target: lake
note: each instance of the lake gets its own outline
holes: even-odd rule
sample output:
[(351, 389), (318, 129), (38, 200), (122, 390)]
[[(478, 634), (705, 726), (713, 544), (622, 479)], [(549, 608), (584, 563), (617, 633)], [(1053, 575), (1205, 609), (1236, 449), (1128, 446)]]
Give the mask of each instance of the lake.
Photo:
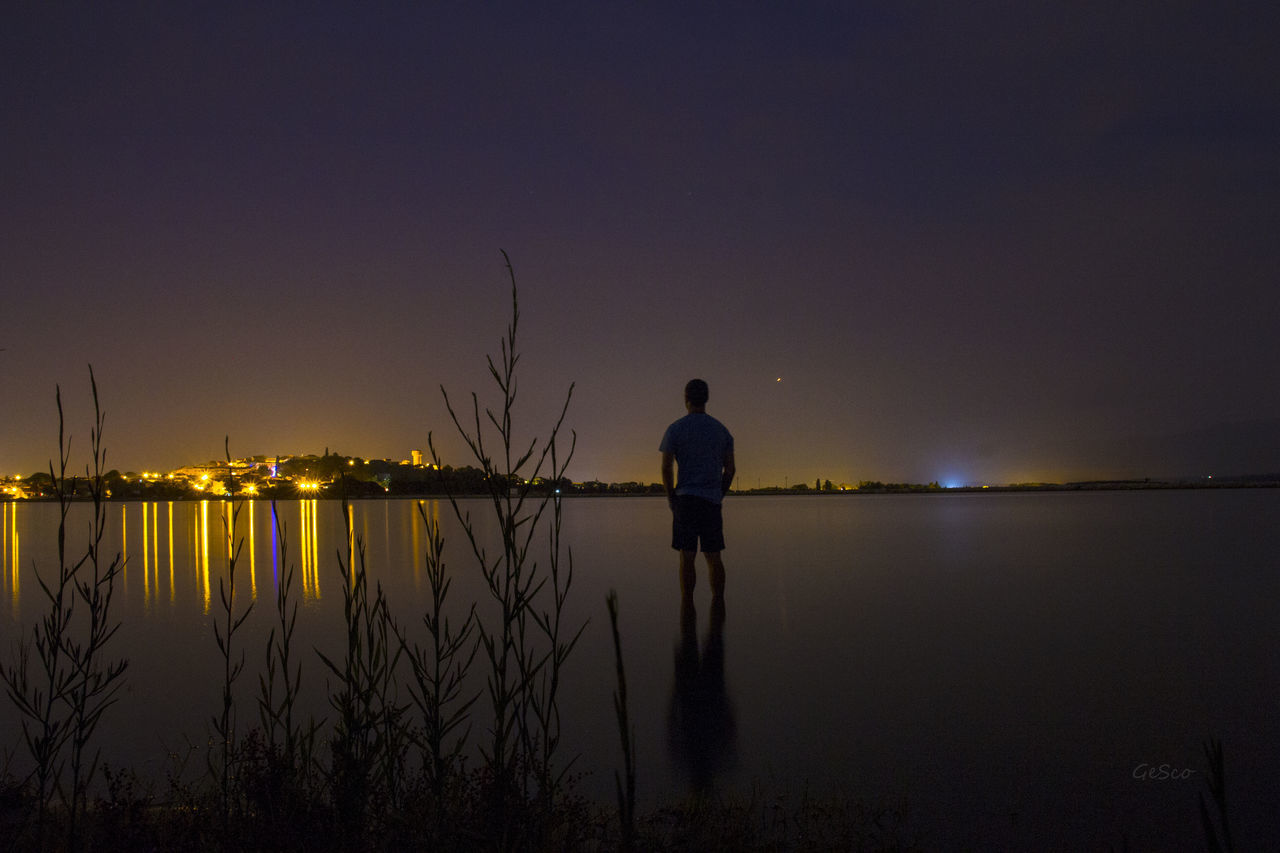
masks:
[[(1216, 490), (846, 496), (733, 496), (725, 504), (728, 582), (723, 613), (713, 612), (703, 563), (693, 611), (682, 613), (666, 503), (660, 498), (579, 498), (563, 500), (563, 535), (576, 569), (567, 616), (590, 622), (569, 664), (564, 700), (566, 755), (578, 755), (579, 790), (608, 803), (621, 756), (613, 715), (614, 663), (605, 596), (616, 588), (637, 748), (639, 798), (647, 808), (675, 800), (697, 787), (727, 792), (830, 793), (902, 809), (909, 829), (935, 849), (1204, 849), (1196, 796), (1206, 788), (1205, 740), (1218, 737), (1225, 747), (1230, 818), (1238, 849), (1267, 849), (1280, 840), (1280, 490)], [(212, 634), (227, 557), (223, 502), (108, 504), (107, 545), (128, 557), (115, 610), (123, 622), (115, 652), (130, 658), (127, 689), (100, 729), (105, 759), (162, 779), (170, 756), (204, 740), (219, 705), (222, 666)], [(243, 636), (250, 664), (238, 688), (241, 721), (256, 720), (256, 673), (272, 623), (280, 554), (295, 567), (301, 609), (298, 648), (333, 648), (342, 641), (342, 586), (334, 556), (350, 532), (364, 542), (370, 577), (383, 585), (396, 618), (415, 624), (428, 598), (417, 500), (356, 502), (348, 530), (337, 502), (281, 501), (276, 528), (269, 502), (247, 503), (236, 529), (245, 542), (236, 584), (257, 601)], [(5, 655), (38, 618), (44, 603), (32, 567), (55, 568), (56, 505), (1, 504), (0, 621)], [(482, 594), (473, 559), (447, 502), (426, 501), (422, 508), (442, 521), (457, 602)], [(302, 676), (316, 711), (323, 713), (324, 670), (312, 655)], [(0, 704), (0, 747), (12, 751), (20, 741), (14, 710)], [(72, 530), (84, 530), (90, 507), (75, 506)], [(463, 503), (480, 520), (486, 502)]]

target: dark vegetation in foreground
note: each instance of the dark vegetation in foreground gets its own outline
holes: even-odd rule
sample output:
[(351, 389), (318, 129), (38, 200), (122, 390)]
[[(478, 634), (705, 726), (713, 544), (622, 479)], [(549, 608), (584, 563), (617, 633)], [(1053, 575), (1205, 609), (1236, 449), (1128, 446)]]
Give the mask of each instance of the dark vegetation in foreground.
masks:
[[(172, 756), (166, 780), (142, 779), (133, 770), (102, 765), (93, 736), (128, 678), (128, 661), (114, 656), (112, 641), (120, 625), (111, 605), (123, 558), (102, 552), (107, 484), (97, 383), (90, 368), (95, 417), (90, 437), (91, 461), (83, 478), (68, 474), (71, 441), (64, 435), (60, 388), (58, 461), (47, 475), (61, 512), (57, 567), (36, 567), (47, 610), (0, 663), (0, 682), (21, 722), (21, 743), (0, 745), (0, 849), (9, 851), (420, 850), (673, 850), (677, 851), (914, 850), (935, 846), (909, 833), (906, 807), (869, 805), (838, 795), (752, 792), (731, 797), (698, 794), (642, 815), (636, 811), (637, 779), (643, 777), (629, 713), (618, 596), (606, 597), (617, 666), (614, 703), (620, 747), (615, 806), (603, 807), (576, 793), (571, 760), (560, 753), (559, 683), (585, 625), (564, 621), (574, 571), (572, 549), (560, 540), (560, 501), (540, 483), (560, 481), (573, 453), (573, 438), (561, 457), (561, 429), (573, 388), (547, 438), (522, 448), (512, 445), (519, 308), (510, 262), (512, 317), (498, 360), (488, 360), (499, 403), (483, 410), (475, 393), (460, 414), (442, 387), (452, 422), (474, 455), (500, 541), (484, 541), (446, 478), (444, 492), (463, 530), (465, 563), (484, 578), (485, 600), (456, 606), (449, 601), (451, 574), (438, 522), (421, 510), (431, 600), (417, 625), (392, 618), (381, 585), (369, 586), (362, 539), (354, 536), (333, 557), (343, 581), (345, 651), (332, 657), (294, 645), (298, 606), (285, 535), (275, 568), (280, 578), (265, 648), (247, 648), (242, 630), (255, 605), (236, 591), (242, 541), (237, 528), (245, 497), (234, 498), (225, 533), (230, 555), (208, 652), (222, 663), (222, 696), (207, 721), (207, 739), (187, 756)], [(1221, 743), (1207, 744), (1209, 797), (1200, 794), (1199, 811), (1207, 850), (1232, 851)], [(318, 663), (328, 686), (329, 715), (319, 720), (296, 707), (303, 679), (314, 678)], [(87, 544), (78, 552), (68, 545), (68, 506), (79, 495), (94, 502)], [(242, 679), (249, 653), (266, 664), (255, 686)], [(240, 494), (228, 463), (227, 494)]]
[[(127, 681), (128, 661), (114, 657), (112, 640), (120, 625), (111, 605), (122, 557), (102, 553), (107, 482), (96, 383), (91, 463), (83, 479), (67, 474), (70, 454), (59, 401), (59, 464), (50, 466), (49, 482), (62, 509), (57, 567), (36, 567), (47, 610), (0, 665), (0, 681), (21, 722), (22, 741), (0, 751), (0, 846), (13, 851), (148, 850), (678, 850), (903, 849), (899, 813), (833, 798), (756, 795), (729, 801), (701, 797), (643, 815), (635, 813), (637, 761), (628, 713), (617, 595), (607, 600), (615, 644), (620, 755), (616, 807), (597, 806), (576, 793), (571, 760), (562, 755), (559, 683), (585, 624), (566, 624), (563, 614), (573, 580), (573, 551), (560, 541), (560, 501), (531, 483), (560, 479), (573, 453), (573, 439), (562, 456), (561, 428), (573, 389), (548, 437), (521, 448), (512, 445), (519, 309), (510, 262), (513, 315), (497, 359), (488, 359), (499, 403), (483, 409), (476, 395), (460, 410), (441, 388), (455, 426), (475, 457), (501, 541), (482, 541), (468, 509), (445, 491), (464, 532), (464, 562), (484, 577), (485, 600), (457, 606), (449, 600), (452, 569), (437, 521), (421, 511), (431, 600), (418, 625), (393, 619), (380, 584), (369, 585), (362, 539), (353, 536), (333, 557), (343, 580), (345, 651), (332, 657), (297, 647), (294, 568), (285, 549), (278, 556), (279, 583), (265, 648), (247, 648), (243, 629), (255, 606), (239, 589), (242, 498), (234, 498), (225, 533), (230, 556), (226, 576), (220, 579), (210, 651), (222, 665), (221, 697), (207, 720), (207, 740), (187, 756), (175, 756), (167, 780), (140, 779), (133, 770), (100, 765), (93, 735)], [(67, 507), (75, 494), (86, 491), (94, 506), (88, 546), (76, 553), (68, 544)], [(315, 678), (318, 668), (328, 684), (329, 713), (322, 720), (301, 713), (296, 705), (303, 680)], [(256, 685), (242, 678), (249, 654), (266, 664)]]

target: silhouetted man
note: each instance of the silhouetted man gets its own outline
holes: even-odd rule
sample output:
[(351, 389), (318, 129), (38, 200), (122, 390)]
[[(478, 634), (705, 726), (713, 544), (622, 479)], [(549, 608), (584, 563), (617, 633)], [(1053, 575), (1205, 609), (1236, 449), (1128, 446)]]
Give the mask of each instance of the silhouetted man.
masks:
[(721, 505), (735, 474), (733, 437), (723, 425), (705, 412), (709, 393), (707, 383), (700, 379), (691, 379), (685, 387), (685, 403), (688, 414), (670, 425), (661, 441), (663, 483), (673, 515), (672, 547), (680, 552), (680, 582), (683, 595), (691, 598), (696, 582), (695, 560), (699, 544), (707, 562), (713, 598), (722, 597), (725, 584), (725, 570), (720, 554), (724, 547)]

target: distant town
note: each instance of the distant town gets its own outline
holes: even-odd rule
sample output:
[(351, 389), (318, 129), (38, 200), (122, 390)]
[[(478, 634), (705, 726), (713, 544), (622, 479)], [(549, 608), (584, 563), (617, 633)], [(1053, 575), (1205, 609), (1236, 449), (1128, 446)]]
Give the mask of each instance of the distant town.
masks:
[[(480, 495), (529, 486), (533, 491), (572, 495), (632, 495), (661, 494), (665, 491), (660, 483), (553, 480), (544, 478), (495, 483), (478, 467), (437, 465), (415, 449), (405, 460), (367, 459), (327, 451), (323, 454), (257, 456), (227, 461), (212, 461), (168, 471), (107, 471), (103, 476), (104, 495), (111, 500), (175, 500), (237, 497), (270, 499), (403, 497), (445, 495)], [(52, 476), (46, 471), (25, 476), (0, 478), (0, 500), (38, 500), (56, 497)], [(763, 491), (835, 491), (856, 489), (857, 485), (836, 485), (829, 480)], [(77, 497), (90, 497), (90, 483), (82, 476), (70, 484)], [(938, 488), (936, 483), (924, 488)]]

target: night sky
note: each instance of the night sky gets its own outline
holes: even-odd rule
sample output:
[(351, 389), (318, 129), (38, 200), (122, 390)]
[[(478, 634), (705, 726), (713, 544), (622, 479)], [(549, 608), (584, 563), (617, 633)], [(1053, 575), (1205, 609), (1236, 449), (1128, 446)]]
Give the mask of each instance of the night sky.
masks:
[(107, 416), (108, 467), (162, 470), (231, 455), (324, 452), (404, 459), (433, 431), (447, 463), (466, 463), (438, 390), (494, 400), (485, 365), (509, 321), (510, 293), (500, 249), (510, 253), (520, 288), (522, 380), (517, 416), (523, 436), (546, 433), (571, 382), (576, 384), (567, 424), (579, 433), (573, 479), (658, 481), (658, 443), (692, 375), (710, 382), (710, 410), (735, 432), (740, 486), (828, 479), (966, 483), (1247, 471), (1280, 471), (1280, 50), (1280, 16), (1274, 3), (1089, 3), (21, 3), (7, 9), (0, 39), (0, 472), (41, 471), (56, 451), (55, 384), (61, 384), (78, 465), (84, 466), (90, 419), (87, 364), (93, 363)]

